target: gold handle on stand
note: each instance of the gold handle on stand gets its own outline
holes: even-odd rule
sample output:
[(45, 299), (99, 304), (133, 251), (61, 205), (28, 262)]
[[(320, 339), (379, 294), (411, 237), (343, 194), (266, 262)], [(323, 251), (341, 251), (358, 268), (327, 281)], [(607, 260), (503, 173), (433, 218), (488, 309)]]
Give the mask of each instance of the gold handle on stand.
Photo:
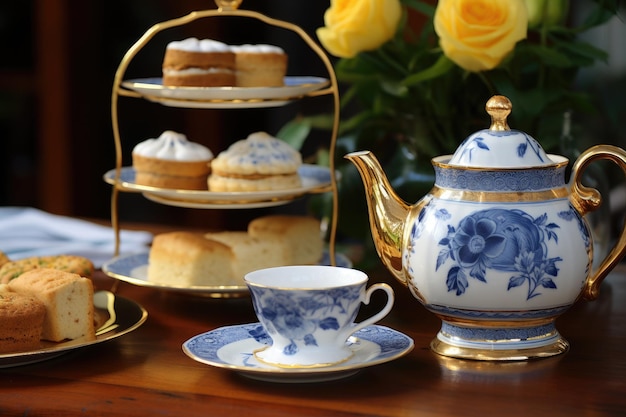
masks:
[[(610, 145), (598, 145), (588, 149), (580, 155), (573, 165), (570, 183), (571, 190), (570, 201), (577, 211), (582, 215), (594, 210), (600, 206), (601, 202), (601, 198), (600, 194), (597, 190), (584, 186), (581, 182), (583, 173), (587, 166), (591, 163), (598, 160), (610, 160), (620, 167), (626, 177), (626, 152), (624, 149)], [(624, 225), (621, 232), (619, 239), (605, 258), (595, 272), (591, 273), (586, 282), (582, 295), (585, 300), (593, 300), (598, 297), (600, 284), (608, 274), (620, 261), (626, 253), (626, 225)]]
[(238, 8), (242, 2), (242, 0), (215, 0), (215, 2), (218, 8), (218, 12), (219, 11), (227, 10), (226, 11), (234, 10), (238, 9)]

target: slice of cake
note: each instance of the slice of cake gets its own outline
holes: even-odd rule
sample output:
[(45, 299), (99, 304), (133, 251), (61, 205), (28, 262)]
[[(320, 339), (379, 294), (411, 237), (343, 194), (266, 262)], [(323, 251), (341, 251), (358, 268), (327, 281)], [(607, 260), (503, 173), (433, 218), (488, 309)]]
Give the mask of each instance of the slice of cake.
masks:
[(208, 187), (210, 191), (223, 192), (262, 191), (296, 188), (302, 185), (297, 171), (302, 164), (301, 154), (284, 141), (273, 137), (265, 132), (254, 132), (244, 139), (231, 144), (229, 148), (219, 153), (217, 157), (211, 162), (212, 171), (208, 179)]
[(213, 153), (203, 145), (189, 141), (185, 135), (172, 131), (165, 131), (157, 138), (148, 139), (136, 145), (132, 152), (133, 167), (136, 173), (135, 181), (137, 184), (170, 189), (207, 190), (207, 178), (210, 171), (210, 162), (213, 158)]
[(232, 269), (232, 259), (234, 255), (229, 247), (219, 242), (205, 239), (201, 233), (183, 232), (172, 232), (155, 235), (149, 254), (148, 279), (153, 282), (179, 287), (206, 286), (218, 286), (241, 285), (241, 280), (234, 275)]
[(265, 239), (261, 239), (250, 236), (247, 232), (241, 231), (224, 231), (205, 234), (205, 238), (209, 240), (217, 241), (230, 247), (234, 254), (233, 263), (233, 273), (239, 280), (239, 284), (244, 284), (243, 278), (247, 273), (255, 270), (278, 266), (289, 265), (289, 252), (287, 248), (286, 243), (278, 238), (273, 237)]
[(46, 309), (43, 303), (33, 296), (19, 294), (9, 290), (8, 285), (0, 285), (0, 354), (14, 352), (19, 352), (37, 349), (40, 345), (41, 338)]
[(323, 241), (320, 228), (320, 221), (313, 217), (307, 216), (285, 215), (271, 215), (253, 219), (248, 226), (248, 231), (249, 235), (263, 241), (266, 240), (279, 240), (284, 242), (289, 254), (289, 259), (288, 264), (297, 265), (317, 264), (321, 260), (323, 253)]
[(236, 70), (236, 87), (275, 87), (284, 85), (284, 79), (287, 70), (288, 58), (282, 48), (273, 45), (261, 44), (256, 45), (246, 44), (247, 45), (233, 46), (230, 48), (235, 52)]
[(188, 86), (207, 87), (234, 86), (236, 82), (235, 67), (235, 54), (228, 45), (218, 41), (207, 39), (200, 40), (192, 37), (184, 40), (171, 42), (167, 45), (162, 65), (163, 81), (163, 86)]
[(48, 268), (38, 268), (26, 272), (11, 281), (8, 285), (9, 289), (20, 294), (34, 296), (45, 306), (46, 312), (42, 333), (42, 339), (56, 342), (76, 339), (95, 340), (94, 317), (93, 290), (92, 281), (77, 274)]

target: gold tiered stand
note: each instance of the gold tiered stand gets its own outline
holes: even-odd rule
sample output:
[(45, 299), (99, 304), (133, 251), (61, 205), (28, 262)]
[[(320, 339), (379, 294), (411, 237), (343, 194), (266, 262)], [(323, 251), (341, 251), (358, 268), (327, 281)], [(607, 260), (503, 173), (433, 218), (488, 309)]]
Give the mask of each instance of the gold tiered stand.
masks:
[[(281, 101), (333, 94), (334, 114), (329, 151), (330, 185), (308, 192), (332, 192), (332, 217), (328, 223), (330, 265), (336, 265), (335, 245), (338, 213), (338, 195), (334, 159), (334, 155), (339, 122), (339, 96), (337, 82), (332, 64), (322, 49), (299, 26), (269, 17), (257, 12), (239, 9), (242, 0), (216, 0), (217, 9), (194, 11), (182, 17), (155, 24), (127, 51), (116, 71), (111, 100), (111, 111), (116, 157), (114, 174), (110, 182), (113, 186), (111, 202), (111, 216), (112, 226), (115, 232), (115, 256), (119, 256), (120, 242), (120, 229), (118, 209), (118, 197), (120, 191), (133, 192), (138, 190), (127, 188), (122, 180), (122, 143), (119, 129), (118, 102), (119, 96), (142, 98), (159, 103), (159, 98), (128, 88), (124, 84), (124, 78), (127, 68), (140, 50), (158, 33), (174, 27), (186, 25), (197, 20), (211, 17), (234, 16), (245, 17), (262, 21), (268, 25), (286, 29), (296, 33), (322, 61), (327, 69), (329, 82), (322, 88), (307, 92), (296, 97), (270, 98), (263, 106), (272, 107), (271, 100)], [(222, 98), (198, 101), (173, 98), (168, 98), (169, 105), (180, 107), (198, 107), (227, 108), (233, 105), (234, 101)], [(258, 107), (261, 100), (249, 99), (249, 107)], [(246, 107), (246, 101), (237, 99), (237, 106)]]

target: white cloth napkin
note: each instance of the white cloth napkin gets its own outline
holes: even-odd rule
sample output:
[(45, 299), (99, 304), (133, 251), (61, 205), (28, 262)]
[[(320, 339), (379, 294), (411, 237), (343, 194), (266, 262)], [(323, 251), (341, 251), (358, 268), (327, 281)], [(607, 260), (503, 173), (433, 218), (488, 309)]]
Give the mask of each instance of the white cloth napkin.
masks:
[[(51, 214), (31, 207), (0, 207), (0, 251), (4, 252), (12, 261), (33, 256), (62, 255), (76, 255), (85, 257), (91, 260), (97, 269), (113, 257), (115, 249), (115, 234), (113, 228), (83, 220)], [(143, 231), (120, 230), (120, 255), (146, 252), (153, 237), (151, 233)]]

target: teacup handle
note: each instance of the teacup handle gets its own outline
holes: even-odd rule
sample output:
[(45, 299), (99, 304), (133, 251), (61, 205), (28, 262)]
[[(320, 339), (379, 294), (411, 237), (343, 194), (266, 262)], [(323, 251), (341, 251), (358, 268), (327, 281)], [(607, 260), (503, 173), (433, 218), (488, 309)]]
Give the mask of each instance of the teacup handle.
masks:
[(391, 286), (385, 283), (378, 283), (371, 285), (366, 291), (362, 303), (368, 306), (371, 296), (376, 290), (381, 290), (387, 293), (387, 301), (385, 306), (377, 313), (371, 317), (360, 322), (349, 328), (349, 332), (346, 336), (346, 338), (352, 334), (370, 325), (374, 324), (384, 318), (391, 310), (393, 306), (395, 298), (394, 292)]
[[(577, 211), (582, 215), (594, 210), (601, 204), (601, 197), (599, 192), (595, 189), (584, 186), (581, 182), (583, 173), (585, 169), (591, 162), (603, 159), (607, 159), (613, 162), (620, 167), (626, 176), (626, 150), (612, 145), (596, 145), (583, 152), (577, 159), (573, 165), (570, 183), (571, 190), (570, 201)], [(603, 280), (622, 258), (626, 252), (626, 224), (622, 230), (619, 239), (594, 273), (589, 276), (585, 284), (582, 295), (585, 299), (590, 300), (596, 299), (599, 293), (599, 287)]]

